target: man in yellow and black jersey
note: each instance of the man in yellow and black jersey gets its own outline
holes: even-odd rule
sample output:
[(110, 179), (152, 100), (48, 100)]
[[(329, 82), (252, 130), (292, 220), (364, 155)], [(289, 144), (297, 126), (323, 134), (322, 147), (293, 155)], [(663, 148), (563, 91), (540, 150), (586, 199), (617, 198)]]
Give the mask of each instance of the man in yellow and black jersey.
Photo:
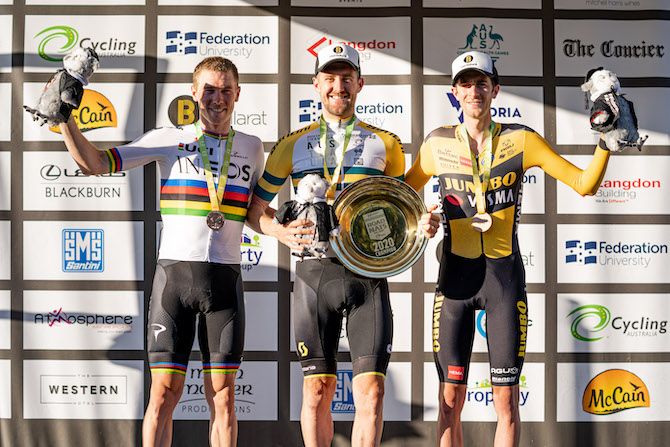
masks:
[(440, 382), (439, 400), (438, 437), (440, 446), (463, 446), (460, 415), (465, 401), (469, 362), (474, 334), (474, 313), (477, 308), (487, 311), (487, 336), (494, 404), (498, 419), (495, 446), (518, 446), (520, 431), (518, 385), (526, 348), (527, 306), (524, 269), (517, 241), (523, 172), (532, 167), (538, 167), (583, 195), (592, 195), (597, 191), (605, 171), (610, 152), (601, 139), (588, 167), (582, 171), (557, 154), (541, 136), (526, 126), (493, 123), (489, 106), (500, 90), (497, 73), (490, 56), (473, 50), (459, 56), (452, 62), (452, 91), (463, 107), (463, 124), (437, 128), (425, 138), (415, 162), (406, 176), (407, 182), (418, 191), (432, 176), (438, 176), (443, 208), (445, 236), (434, 306), (433, 348)]
[[(331, 445), (334, 432), (330, 407), (335, 393), (337, 365), (336, 357), (343, 316), (347, 315), (347, 328), (352, 362), (355, 415), (352, 433), (352, 446), (378, 446), (381, 440), (384, 379), (391, 353), (392, 333), (392, 318), (387, 280), (362, 277), (348, 270), (334, 257), (303, 259), (297, 263), (291, 308), (297, 349), (304, 375), (301, 426), (305, 447), (325, 447)], [(393, 134), (358, 120), (354, 113), (355, 100), (364, 83), (360, 71), (358, 51), (348, 46), (335, 43), (319, 51), (313, 84), (321, 98), (323, 113), (318, 121), (283, 137), (274, 147), (266, 162), (265, 170), (255, 189), (248, 215), (248, 223), (256, 230), (275, 237), (297, 253), (312, 240), (300, 236), (312, 234), (312, 222), (302, 219), (283, 225), (273, 222), (274, 212), (268, 205), (290, 175), (294, 187), (306, 174), (315, 173), (326, 178), (330, 185), (328, 196), (331, 200), (346, 186), (368, 176), (381, 175), (403, 178), (405, 167), (403, 150), (399, 139)], [(422, 220), (424, 232), (434, 235), (440, 220), (425, 215)]]

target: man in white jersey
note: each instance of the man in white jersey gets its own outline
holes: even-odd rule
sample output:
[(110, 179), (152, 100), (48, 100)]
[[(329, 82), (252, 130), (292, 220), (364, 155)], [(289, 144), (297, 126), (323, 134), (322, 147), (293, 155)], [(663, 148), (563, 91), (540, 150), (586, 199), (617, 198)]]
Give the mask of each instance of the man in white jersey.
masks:
[[(297, 348), (304, 376), (301, 417), (302, 436), (306, 447), (329, 447), (333, 438), (333, 422), (330, 409), (337, 383), (337, 348), (343, 317), (347, 316), (347, 333), (351, 352), (355, 413), (352, 435), (352, 446), (379, 446), (382, 433), (382, 411), (385, 375), (391, 354), (392, 328), (393, 323), (387, 280), (366, 278), (349, 271), (334, 256), (318, 259), (305, 259), (297, 264), (292, 303), (292, 318)], [(370, 176), (383, 175), (403, 178), (405, 165), (402, 146), (397, 136), (359, 120), (354, 114), (356, 98), (365, 83), (360, 74), (359, 53), (345, 44), (334, 44), (319, 50), (313, 84), (320, 96), (324, 113), (318, 121), (289, 134), (277, 142), (266, 162), (266, 168), (255, 189), (249, 214), (249, 226), (273, 236), (296, 251), (301, 251), (302, 245), (311, 243), (311, 239), (298, 237), (312, 233), (312, 222), (302, 219), (283, 226), (273, 222), (274, 211), (268, 205), (290, 174), (294, 187), (306, 174), (315, 173), (326, 178), (330, 185), (327, 198), (333, 199), (345, 186)], [(439, 217), (426, 214), (422, 220), (422, 228), (433, 235), (438, 227)]]
[(135, 168), (156, 161), (161, 175), (160, 200), (163, 229), (149, 312), (147, 337), (152, 384), (142, 432), (144, 446), (170, 446), (172, 442), (172, 415), (182, 392), (197, 319), (204, 374), (205, 395), (210, 408), (210, 440), (212, 446), (235, 446), (237, 441), (237, 424), (234, 406), (234, 380), (241, 361), (244, 341), (244, 311), (243, 290), (240, 272), (240, 240), (251, 192), (262, 171), (264, 154), (259, 138), (231, 129), (231, 117), (240, 93), (238, 70), (231, 61), (220, 57), (209, 57), (199, 63), (193, 73), (192, 97), (198, 103), (200, 120), (191, 126), (153, 129), (131, 143), (103, 151), (99, 150), (84, 137), (72, 118), (60, 125), (67, 149), (85, 174), (94, 175)]

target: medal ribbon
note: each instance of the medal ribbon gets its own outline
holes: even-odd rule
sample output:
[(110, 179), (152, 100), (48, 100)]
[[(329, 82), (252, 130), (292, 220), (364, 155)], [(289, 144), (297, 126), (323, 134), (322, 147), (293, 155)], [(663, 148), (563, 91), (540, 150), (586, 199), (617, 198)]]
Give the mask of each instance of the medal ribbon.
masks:
[(475, 194), (477, 213), (482, 214), (486, 213), (486, 208), (485, 193), (488, 187), (492, 165), (494, 157), (494, 153), (492, 140), (496, 125), (492, 120), (489, 127), (489, 132), (485, 139), (483, 149), (479, 157), (481, 161), (481, 172), (478, 160), (474, 153), (470, 148), (468, 132), (464, 124), (459, 125), (458, 130), (470, 156), (473, 174), (473, 181), (475, 188)]
[(235, 132), (231, 127), (227, 135), (223, 161), (219, 174), (219, 179), (218, 188), (215, 188), (214, 181), (204, 135), (201, 128), (200, 121), (194, 123), (196, 131), (196, 136), (198, 140), (199, 150), (203, 163), (203, 167), (205, 172), (212, 211), (219, 211), (223, 198), (228, 177), (228, 173), (232, 149), (233, 140)]
[(320, 118), (320, 145), (323, 150), (324, 176), (330, 185), (325, 196), (329, 199), (330, 204), (334, 199), (336, 188), (341, 172), (344, 163), (345, 153), (352, 134), (356, 119), (355, 114), (347, 124), (346, 123), (344, 141), (342, 147), (342, 155), (341, 160), (337, 164), (331, 178), (327, 164), (327, 153), (328, 149), (327, 142), (327, 136), (328, 126), (322, 115)]

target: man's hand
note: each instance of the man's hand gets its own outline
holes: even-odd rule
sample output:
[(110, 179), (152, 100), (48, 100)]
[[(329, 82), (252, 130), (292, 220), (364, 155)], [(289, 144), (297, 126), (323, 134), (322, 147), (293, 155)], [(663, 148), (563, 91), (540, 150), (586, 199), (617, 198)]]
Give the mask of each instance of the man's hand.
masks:
[(426, 237), (431, 238), (435, 236), (439, 227), (441, 220), (441, 215), (438, 213), (432, 213), (438, 208), (438, 204), (434, 204), (428, 208), (428, 212), (422, 215), (419, 222), (419, 226), (423, 232)]
[(277, 223), (274, 226), (273, 235), (282, 243), (290, 248), (294, 252), (301, 253), (304, 247), (309, 245), (313, 242), (313, 238), (315, 233), (314, 228), (314, 223), (306, 218), (292, 221), (285, 225)]

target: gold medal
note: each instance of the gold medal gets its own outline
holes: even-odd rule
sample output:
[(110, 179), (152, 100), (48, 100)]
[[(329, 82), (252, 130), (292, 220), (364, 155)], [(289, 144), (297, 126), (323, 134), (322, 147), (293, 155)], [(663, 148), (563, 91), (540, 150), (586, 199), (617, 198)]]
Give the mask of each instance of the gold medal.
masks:
[(486, 213), (477, 213), (472, 219), (471, 226), (477, 231), (483, 233), (490, 229), (492, 225), (492, 218), (490, 214)]

